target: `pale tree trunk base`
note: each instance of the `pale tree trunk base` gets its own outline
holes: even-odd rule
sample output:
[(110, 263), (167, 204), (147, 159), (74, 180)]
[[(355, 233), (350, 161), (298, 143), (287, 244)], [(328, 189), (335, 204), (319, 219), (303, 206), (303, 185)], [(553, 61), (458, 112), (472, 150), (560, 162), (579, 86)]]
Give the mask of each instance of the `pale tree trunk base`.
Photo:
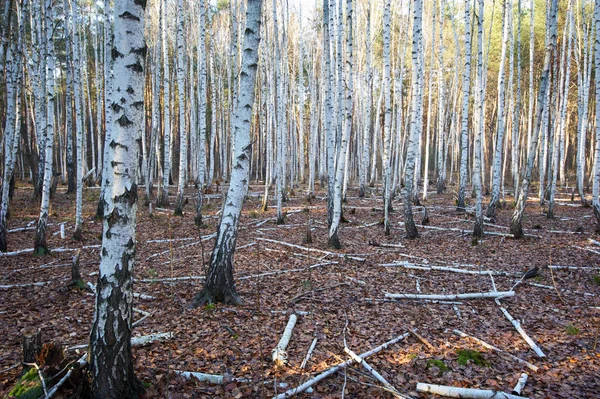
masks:
[(74, 241), (81, 241), (82, 239), (82, 230), (81, 226), (80, 226), (75, 229), (75, 230), (72, 237)]
[(179, 193), (177, 197), (175, 209), (173, 215), (176, 216), (183, 216), (183, 208), (185, 204), (186, 201), (184, 200), (183, 191)]
[(328, 239), (328, 247), (335, 249), (341, 249), (341, 244), (339, 240), (338, 232), (336, 229), (330, 236)]
[(243, 302), (235, 290), (236, 289), (229, 289), (224, 287), (221, 289), (216, 289), (210, 290), (205, 287), (205, 288), (194, 297), (194, 299), (188, 308), (192, 309), (209, 304), (213, 304), (218, 302), (231, 305), (241, 305)]

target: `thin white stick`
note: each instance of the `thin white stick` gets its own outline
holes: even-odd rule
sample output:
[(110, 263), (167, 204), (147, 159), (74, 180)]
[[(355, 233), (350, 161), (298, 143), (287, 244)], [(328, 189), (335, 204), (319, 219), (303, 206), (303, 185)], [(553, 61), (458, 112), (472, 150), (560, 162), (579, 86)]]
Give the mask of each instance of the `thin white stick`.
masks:
[(521, 376), (518, 381), (517, 385), (513, 388), (512, 393), (516, 395), (520, 395), (528, 379), (528, 375), (526, 373), (522, 373)]
[(453, 294), (405, 294), (397, 293), (399, 294), (385, 292), (385, 296), (388, 298), (401, 299), (415, 299), (438, 300), (470, 299), (493, 298), (497, 298), (510, 297), (514, 296), (515, 292), (513, 291), (500, 291), (496, 292), (485, 292), (475, 293)]
[(317, 343), (317, 338), (314, 338), (308, 351), (306, 356), (301, 365), (300, 368), (303, 369), (306, 367), (307, 363), (310, 359), (315, 348)]
[(219, 385), (223, 384), (224, 380), (224, 375), (219, 375), (209, 374), (198, 372), (192, 372), (186, 371), (174, 370), (175, 373), (184, 377), (188, 379), (194, 378), (201, 382), (206, 382)]
[(522, 337), (529, 345), (540, 358), (544, 358), (546, 356), (541, 349), (527, 334), (522, 328), (519, 321), (515, 320), (504, 307), (500, 306), (500, 309), (505, 316), (513, 325)]
[(494, 346), (478, 338), (469, 335), (459, 330), (455, 329), (454, 333), (464, 338), (469, 338), (480, 344), (484, 347), (495, 351), (502, 355), (508, 356), (513, 360), (518, 361), (516, 362), (526, 365), (530, 369), (536, 373), (539, 369), (538, 367), (505, 351)]
[[(71, 368), (53, 387), (46, 395), (46, 399), (50, 399), (59, 389), (64, 383), (66, 381), (70, 378), (71, 374), (72, 374), (73, 368)], [(86, 367), (87, 363), (87, 354), (86, 352), (77, 362), (78, 368)]]
[(526, 399), (520, 396), (505, 393), (500, 391), (464, 388), (423, 383), (417, 383), (417, 391), (422, 392), (431, 393), (444, 396), (456, 398), (485, 399)]
[(395, 263), (379, 264), (379, 266), (386, 267), (400, 267), (408, 269), (420, 270), (429, 271), (445, 271), (464, 274), (481, 275), (511, 276), (516, 276), (516, 273), (512, 273), (500, 271), (486, 270), (468, 270), (442, 266), (427, 265), (427, 266), (413, 264), (409, 262), (397, 262)]
[(298, 249), (309, 252), (314, 252), (340, 257), (338, 258), (343, 258), (347, 257), (349, 259), (360, 261), (365, 261), (366, 259), (364, 258), (349, 256), (345, 254), (333, 253), (333, 252), (316, 249), (302, 246), (281, 241), (274, 240), (260, 237), (256, 239), (258, 240), (278, 244)]
[(173, 338), (174, 334), (171, 332), (164, 333), (157, 333), (144, 336), (136, 337), (132, 337), (131, 342), (131, 346), (142, 346), (158, 341), (162, 341), (167, 340)]
[(349, 280), (362, 285), (366, 285), (367, 283), (364, 281), (357, 279), (354, 278), (349, 276), (345, 276), (345, 278)]
[[(289, 390), (281, 394), (274, 396), (273, 399), (284, 399), (306, 391), (310, 387), (341, 369), (346, 367), (355, 361), (351, 359), (338, 364), (326, 370), (315, 377), (295, 388)], [(364, 359), (385, 349), (389, 346), (407, 337), (409, 333), (405, 333), (371, 350), (360, 355), (361, 358)]]
[(297, 317), (295, 314), (291, 314), (283, 334), (282, 335), (278, 344), (272, 351), (272, 359), (275, 364), (279, 366), (284, 366), (287, 362), (287, 356), (286, 349), (289, 343), (295, 325), (297, 321)]
[(407, 398), (401, 395), (395, 387), (390, 383), (379, 373), (370, 365), (363, 359), (357, 355), (357, 354), (347, 347), (345, 347), (344, 350), (355, 362), (360, 364), (380, 382), (393, 393), (394, 396), (398, 398)]

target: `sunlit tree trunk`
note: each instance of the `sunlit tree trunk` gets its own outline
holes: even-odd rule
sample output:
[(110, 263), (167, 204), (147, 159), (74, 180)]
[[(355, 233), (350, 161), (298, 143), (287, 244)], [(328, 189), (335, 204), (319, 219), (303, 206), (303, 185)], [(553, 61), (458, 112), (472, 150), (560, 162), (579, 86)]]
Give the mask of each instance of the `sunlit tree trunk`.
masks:
[(474, 155), (472, 182), (476, 197), (475, 212), (475, 220), (473, 233), (474, 237), (482, 237), (484, 225), (483, 221), (482, 198), (482, 183), (481, 179), (482, 165), (481, 159), (482, 157), (481, 148), (482, 126), (484, 122), (483, 97), (484, 97), (483, 82), (483, 33), (484, 11), (484, 0), (478, 0), (478, 11), (476, 12), (477, 26), (477, 46), (478, 50), (477, 57), (476, 80), (475, 89), (475, 108), (473, 129), (475, 137), (473, 151)]
[(548, 90), (550, 90), (550, 77), (551, 57), (556, 47), (557, 35), (557, 20), (558, 0), (552, 0), (549, 16), (547, 23), (548, 38), (538, 95), (538, 103), (536, 109), (536, 118), (532, 137), (531, 146), (529, 149), (527, 164), (524, 172), (519, 194), (511, 222), (511, 233), (517, 238), (523, 237), (522, 220), (527, 200), (531, 176), (537, 151), (539, 133), (541, 122), (541, 118), (545, 105), (544, 99)]
[(163, 70), (163, 74), (161, 83), (163, 88), (163, 121), (162, 125), (163, 129), (163, 165), (162, 188), (159, 194), (157, 205), (162, 206), (167, 205), (169, 201), (168, 194), (171, 169), (171, 112), (170, 108), (171, 100), (171, 87), (170, 78), (171, 80), (166, 30), (167, 30), (167, 6), (168, 2), (165, 0), (161, 0), (161, 10), (159, 14), (159, 27), (161, 38)]
[(390, 0), (385, 0), (383, 14), (383, 85), (384, 107), (384, 139), (383, 173), (384, 181), (383, 185), (384, 193), (384, 231), (385, 235), (390, 235), (389, 214), (391, 203), (391, 167), (390, 163), (391, 139), (391, 121), (392, 117), (391, 100), (390, 46), (390, 33), (391, 29), (390, 4)]
[(54, 119), (55, 107), (55, 82), (54, 78), (55, 60), (54, 37), (53, 33), (54, 11), (52, 4), (52, 0), (45, 0), (45, 39), (46, 51), (45, 55), (46, 63), (46, 114), (44, 168), (41, 206), (36, 231), (34, 247), (34, 254), (39, 255), (43, 255), (49, 252), (46, 241), (48, 220), (51, 182), (53, 170)]
[(74, 43), (73, 50), (74, 78), (75, 121), (76, 127), (76, 210), (75, 227), (73, 237), (76, 240), (81, 240), (82, 236), (83, 210), (83, 184), (82, 180), (83, 176), (83, 138), (84, 134), (83, 129), (83, 96), (81, 55), (84, 50), (81, 46), (80, 34), (77, 32), (80, 20), (80, 10), (77, 1), (73, 1), (73, 12), (75, 27), (73, 34)]
[(240, 303), (233, 278), (233, 261), (235, 250), (240, 216), (249, 181), (249, 166), (251, 151), (251, 137), (250, 133), (255, 93), (255, 84), (258, 59), (258, 48), (260, 40), (260, 31), (262, 7), (262, 0), (248, 0), (246, 12), (246, 25), (244, 33), (242, 64), (240, 71), (240, 88), (237, 98), (232, 126), (232, 136), (236, 139), (235, 147), (236, 151), (231, 176), (230, 184), (225, 201), (205, 285), (202, 291), (197, 294), (191, 306), (199, 306), (205, 303), (222, 302), (235, 304)]
[(497, 119), (497, 128), (496, 143), (493, 161), (492, 180), (492, 195), (487, 210), (487, 216), (493, 219), (496, 217), (496, 209), (500, 201), (500, 193), (502, 177), (501, 175), (502, 169), (501, 164), (502, 160), (506, 118), (505, 117), (505, 66), (509, 29), (510, 24), (509, 19), (510, 15), (508, 9), (511, 5), (509, 0), (504, 0), (503, 15), (503, 35), (502, 46), (498, 76)]
[(599, 102), (600, 96), (600, 2), (596, 2), (594, 15), (595, 23), (595, 32), (596, 36), (595, 43), (595, 80), (596, 106), (595, 110), (596, 116), (595, 139), (595, 168), (593, 172), (593, 181), (592, 202), (593, 210), (597, 223), (597, 230), (600, 231), (600, 200), (599, 196), (600, 190), (600, 100)]
[[(352, 25), (353, 13), (353, 9), (352, 0), (347, 0), (346, 5), (346, 27), (347, 31), (346, 42), (346, 66), (344, 76), (346, 84), (345, 89), (344, 129), (342, 135), (340, 147), (336, 164), (336, 172), (334, 190), (333, 207), (334, 205), (332, 222), (329, 231), (329, 246), (335, 248), (341, 248), (338, 235), (339, 226), (342, 214), (342, 187), (344, 176), (346, 160), (352, 126), (353, 102), (353, 41)], [(388, 14), (388, 27), (389, 25), (389, 0), (387, 1)], [(389, 77), (389, 62), (388, 64), (388, 79)], [(389, 47), (388, 49), (388, 58), (389, 56)]]
[(184, 48), (184, 25), (183, 0), (177, 0), (177, 31), (176, 36), (177, 58), (177, 64), (176, 68), (178, 95), (178, 101), (179, 117), (178, 126), (180, 142), (179, 155), (178, 192), (174, 211), (174, 215), (179, 216), (183, 215), (184, 190), (186, 183), (186, 171), (188, 163), (188, 158), (187, 154), (188, 148), (186, 127), (185, 120), (185, 71)]
[(461, 122), (461, 159), (457, 209), (463, 211), (465, 210), (465, 201), (467, 177), (468, 140), (468, 129), (470, 101), (470, 86), (471, 64), (471, 25), (470, 4), (471, 0), (465, 0), (465, 60), (463, 74), (463, 84), (462, 82), (463, 100)]
[(412, 62), (412, 79), (411, 118), (409, 136), (407, 147), (407, 154), (404, 178), (405, 183), (403, 196), (404, 222), (407, 236), (410, 240), (419, 236), (414, 221), (412, 212), (413, 180), (414, 175), (416, 146), (418, 142), (418, 135), (420, 132), (423, 121), (419, 116), (418, 108), (419, 104), (419, 96), (422, 96), (422, 91), (418, 89), (421, 84), (422, 70), (423, 66), (420, 61), (419, 56), (419, 44), (422, 33), (422, 0), (414, 0), (413, 17)]

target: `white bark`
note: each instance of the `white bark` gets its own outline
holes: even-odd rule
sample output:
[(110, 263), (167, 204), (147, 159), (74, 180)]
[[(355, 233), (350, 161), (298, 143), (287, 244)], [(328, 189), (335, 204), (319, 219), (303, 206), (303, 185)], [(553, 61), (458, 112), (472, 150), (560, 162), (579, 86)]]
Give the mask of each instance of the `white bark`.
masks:
[[(460, 173), (457, 206), (458, 210), (465, 210), (465, 201), (467, 177), (468, 140), (468, 125), (470, 101), (470, 86), (471, 64), (471, 19), (470, 6), (471, 0), (465, 0), (465, 60), (463, 73), (462, 94), (463, 100), (461, 122), (461, 136), (460, 140), (461, 156)], [(503, 58), (501, 58), (501, 72), (503, 72)], [(504, 44), (503, 51), (505, 51)]]
[(470, 293), (460, 294), (404, 294), (384, 293), (387, 298), (401, 299), (434, 300), (443, 300), (466, 299), (502, 298), (507, 297), (511, 297), (515, 295), (515, 291), (493, 291), (491, 292)]
[(505, 66), (507, 47), (509, 36), (509, 19), (510, 17), (509, 8), (512, 4), (508, 1), (504, 1), (503, 20), (503, 35), (502, 46), (498, 76), (498, 90), (497, 104), (498, 108), (497, 112), (498, 116), (496, 139), (493, 162), (492, 179), (492, 196), (487, 211), (487, 216), (491, 218), (495, 219), (496, 215), (496, 208), (499, 203), (502, 178), (502, 171), (501, 164), (503, 152), (503, 147), (506, 122), (505, 107), (505, 92), (506, 88), (505, 81)]
[(352, 0), (347, 0), (346, 23), (347, 27), (346, 50), (345, 89), (345, 102), (344, 117), (339, 119), (341, 125), (342, 119), (344, 126), (336, 163), (333, 197), (333, 213), (329, 233), (329, 246), (336, 248), (340, 248), (338, 233), (339, 226), (342, 214), (342, 192), (346, 160), (352, 126), (353, 102), (353, 59), (352, 52), (353, 40), (352, 31), (353, 11)]
[(500, 306), (500, 309), (507, 319), (512, 323), (515, 328), (523, 338), (539, 357), (542, 358), (546, 357), (546, 356), (541, 349), (527, 334), (521, 327), (520, 322), (514, 319), (510, 314), (504, 307)]
[[(301, 393), (305, 391), (312, 386), (343, 368), (347, 367), (355, 361), (351, 359), (341, 363), (340, 363), (330, 368), (308, 381), (295, 388), (289, 390), (281, 394), (274, 396), (273, 399), (285, 399)], [(389, 346), (394, 344), (402, 340), (407, 337), (410, 333), (405, 333), (369, 351), (359, 355), (362, 360), (385, 349)]]
[(466, 388), (438, 385), (418, 382), (416, 389), (419, 392), (430, 393), (455, 398), (486, 399), (526, 399), (523, 397), (505, 393), (500, 391)]
[(46, 240), (46, 233), (49, 209), (50, 193), (52, 175), (54, 135), (55, 103), (55, 81), (54, 77), (55, 69), (54, 28), (54, 11), (51, 0), (45, 0), (45, 31), (46, 51), (45, 55), (46, 71), (46, 112), (45, 116), (46, 124), (45, 128), (44, 167), (42, 194), (40, 213), (36, 230), (36, 235), (34, 249), (34, 254), (45, 255), (48, 251)]
[(114, 78), (111, 83), (114, 97), (108, 99), (111, 124), (108, 125), (111, 139), (105, 164), (110, 164), (109, 173), (102, 178), (107, 182), (104, 197), (100, 199), (103, 206), (103, 236), (97, 287), (94, 321), (90, 337), (92, 389), (97, 397), (107, 397), (112, 392), (119, 391), (131, 396), (136, 396), (140, 388), (133, 372), (133, 363), (131, 351), (131, 332), (133, 293), (132, 288), (136, 246), (135, 230), (136, 226), (137, 194), (136, 175), (140, 136), (143, 128), (144, 80), (144, 55), (146, 47), (144, 40), (144, 5), (137, 0), (115, 2), (114, 44), (110, 52), (114, 63)]
[(275, 364), (279, 366), (284, 366), (287, 362), (287, 354), (286, 350), (290, 340), (295, 325), (297, 321), (297, 316), (293, 313), (289, 318), (288, 322), (282, 335), (277, 345), (272, 351), (272, 359)]
[(179, 135), (179, 161), (178, 188), (177, 199), (174, 214), (179, 215), (183, 214), (184, 191), (186, 183), (186, 173), (188, 162), (188, 151), (187, 136), (185, 118), (185, 71), (184, 48), (184, 23), (183, 0), (177, 0), (177, 31), (176, 36), (177, 58), (176, 74), (177, 76), (178, 101), (179, 117), (178, 123)]
[(171, 95), (170, 78), (171, 80), (169, 60), (166, 29), (167, 31), (167, 6), (168, 2), (165, 0), (161, 0), (161, 11), (159, 17), (162, 50), (161, 50), (163, 65), (162, 85), (163, 89), (163, 108), (164, 112), (163, 119), (163, 165), (162, 190), (159, 194), (158, 206), (162, 206), (168, 204), (168, 191), (171, 168), (171, 120), (170, 103)]
[(593, 182), (592, 201), (594, 213), (596, 217), (598, 227), (600, 230), (600, 200), (599, 196), (600, 190), (600, 100), (599, 102), (600, 96), (600, 2), (596, 2), (594, 15), (595, 23), (595, 69), (596, 83), (595, 87), (596, 99), (596, 107), (595, 111), (596, 115), (595, 140), (595, 163), (593, 175)]
[(520, 395), (528, 379), (528, 375), (524, 373), (522, 373), (515, 387), (513, 389), (511, 394)]

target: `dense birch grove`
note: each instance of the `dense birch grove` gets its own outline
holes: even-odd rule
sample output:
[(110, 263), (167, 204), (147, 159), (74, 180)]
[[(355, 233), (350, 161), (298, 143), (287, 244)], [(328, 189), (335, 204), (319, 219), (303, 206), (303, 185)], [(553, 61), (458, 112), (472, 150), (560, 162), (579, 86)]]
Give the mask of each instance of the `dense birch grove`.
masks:
[[(382, 196), (385, 232), (389, 232), (391, 201), (402, 193), (407, 237), (418, 237), (410, 202), (426, 201), (433, 181), (439, 194), (456, 186), (456, 207), (484, 218), (479, 209), (487, 202), (486, 217), (493, 221), (496, 207), (516, 203), (512, 229), (516, 237), (533, 182), (538, 201), (547, 205), (547, 217), (554, 217), (555, 191), (564, 188), (584, 206), (596, 203), (598, 182), (596, 94), (597, 40), (594, 2), (587, 0), (551, 1), (408, 1), (318, 1), (314, 3), (264, 2), (263, 29), (256, 83), (257, 97), (252, 120), (249, 180), (264, 183), (263, 208), (274, 200), (280, 224), (284, 222), (283, 202), (296, 191), (310, 197), (321, 191), (328, 197), (330, 245), (337, 248), (344, 243), (339, 235), (343, 201), (349, 187), (359, 187), (359, 195)], [(32, 197), (41, 202), (34, 246), (38, 253), (46, 252), (45, 236), (51, 197), (59, 184), (76, 194), (77, 218), (73, 238), (80, 239), (85, 229), (81, 214), (82, 186), (100, 186), (105, 193), (108, 178), (111, 115), (109, 110), (114, 70), (112, 57), (114, 12), (112, 2), (5, 0), (2, 9), (2, 187), (9, 188), (17, 180), (33, 182)], [(202, 225), (202, 192), (229, 183), (234, 165), (236, 139), (231, 128), (239, 91), (246, 3), (242, 1), (158, 1), (148, 2), (144, 29), (148, 50), (145, 54), (144, 122), (136, 164), (136, 181), (145, 187), (145, 203), (163, 207), (173, 203), (175, 215), (182, 215), (185, 203), (193, 202), (198, 225)], [(7, 250), (11, 192), (3, 188), (0, 216), (0, 249)], [(196, 198), (184, 198), (184, 190), (190, 183), (199, 188)], [(480, 221), (474, 234), (481, 235)]]
[[(136, 253), (135, 226), (139, 187), (143, 209), (167, 208), (175, 216), (194, 217), (199, 230), (203, 230), (203, 196), (222, 191), (223, 203), (204, 288), (190, 306), (214, 302), (241, 303), (234, 282), (234, 254), (241, 210), (251, 182), (263, 186), (262, 208), (277, 207), (276, 223), (287, 223), (283, 204), (291, 197), (326, 198), (328, 245), (336, 250), (344, 246), (344, 202), (349, 195), (370, 196), (381, 200), (381, 229), (399, 239), (420, 239), (419, 229), (427, 223), (428, 198), (450, 191), (457, 211), (474, 214), (474, 243), (484, 234), (486, 222), (496, 223), (497, 208), (511, 207), (510, 233), (522, 239), (528, 201), (541, 203), (548, 218), (556, 217), (555, 202), (570, 200), (590, 209), (590, 223), (600, 224), (600, 3), (589, 0), (431, 0), (231, 0), (167, 1), (1, 0), (0, 5), (0, 83), (1, 159), (0, 252), (10, 250), (11, 200), (15, 185), (31, 187), (31, 198), (40, 208), (32, 246), (35, 255), (48, 255), (47, 228), (52, 221), (52, 199), (60, 188), (73, 195), (76, 210), (72, 238), (78, 241), (85, 237), (84, 187), (100, 190), (96, 215), (104, 225), (89, 360), (96, 397), (137, 397), (142, 389), (133, 374), (131, 348), (132, 276)], [(415, 220), (415, 211), (423, 212), (423, 219)]]

